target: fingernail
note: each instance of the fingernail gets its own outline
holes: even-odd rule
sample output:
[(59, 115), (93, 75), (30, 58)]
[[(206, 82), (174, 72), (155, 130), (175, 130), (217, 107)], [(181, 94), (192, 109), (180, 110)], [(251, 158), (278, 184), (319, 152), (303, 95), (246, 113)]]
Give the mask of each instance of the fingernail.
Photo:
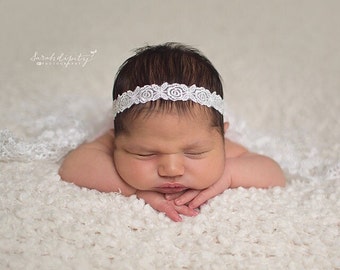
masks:
[(176, 199), (175, 202), (176, 205), (181, 205), (182, 203), (183, 202), (179, 199)]
[(197, 216), (199, 213), (199, 212), (194, 210), (193, 216)]
[(179, 216), (174, 220), (177, 222), (181, 222), (182, 220), (183, 219)]

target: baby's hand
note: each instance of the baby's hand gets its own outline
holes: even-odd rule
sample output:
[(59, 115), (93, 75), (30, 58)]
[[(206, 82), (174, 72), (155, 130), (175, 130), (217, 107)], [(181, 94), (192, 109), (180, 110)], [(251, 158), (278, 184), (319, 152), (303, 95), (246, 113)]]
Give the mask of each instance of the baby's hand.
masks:
[(153, 208), (158, 211), (163, 212), (172, 220), (177, 222), (182, 221), (180, 214), (187, 216), (195, 216), (199, 213), (192, 208), (191, 208), (186, 205), (176, 205), (174, 201), (175, 200), (167, 200), (164, 195), (164, 194), (152, 191), (137, 191), (136, 194), (138, 198), (141, 198)]
[(224, 173), (219, 180), (209, 187), (203, 190), (189, 190), (179, 193), (173, 194), (169, 194), (165, 195), (166, 199), (173, 201), (177, 206), (181, 206), (186, 205), (191, 209), (195, 209), (199, 207), (210, 199), (222, 193), (227, 189), (230, 188), (231, 180), (230, 173), (226, 169)]
[(203, 190), (198, 190), (191, 189), (177, 193), (165, 194), (165, 198), (170, 201), (175, 201), (173, 202), (177, 205), (187, 205)]

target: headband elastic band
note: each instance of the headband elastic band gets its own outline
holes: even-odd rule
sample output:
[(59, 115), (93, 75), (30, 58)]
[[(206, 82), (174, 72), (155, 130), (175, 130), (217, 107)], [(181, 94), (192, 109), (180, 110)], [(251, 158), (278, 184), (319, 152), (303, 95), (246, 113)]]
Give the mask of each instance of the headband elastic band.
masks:
[(169, 84), (165, 82), (161, 86), (154, 84), (150, 85), (146, 85), (142, 87), (137, 86), (134, 91), (129, 90), (118, 96), (113, 102), (113, 116), (114, 120), (118, 114), (131, 107), (132, 105), (150, 102), (151, 101), (155, 101), (160, 99), (174, 101), (187, 101), (189, 100), (204, 106), (211, 107), (215, 109), (223, 115), (224, 113), (224, 103), (222, 97), (214, 92), (212, 93), (208, 90), (202, 87), (197, 87), (196, 85), (188, 86), (184, 84), (172, 83), (174, 84)]

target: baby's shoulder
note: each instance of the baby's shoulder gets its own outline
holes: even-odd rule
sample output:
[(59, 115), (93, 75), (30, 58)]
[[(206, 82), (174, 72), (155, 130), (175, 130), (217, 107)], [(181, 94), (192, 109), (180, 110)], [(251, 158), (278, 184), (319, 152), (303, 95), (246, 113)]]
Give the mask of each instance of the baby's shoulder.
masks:
[(90, 148), (98, 150), (112, 154), (111, 153), (113, 152), (114, 144), (114, 133), (112, 129), (110, 129), (100, 136), (91, 142), (81, 145), (81, 147), (89, 149)]
[(244, 154), (250, 152), (245, 147), (226, 138), (225, 139), (225, 147), (226, 157), (229, 158), (233, 158), (238, 157)]

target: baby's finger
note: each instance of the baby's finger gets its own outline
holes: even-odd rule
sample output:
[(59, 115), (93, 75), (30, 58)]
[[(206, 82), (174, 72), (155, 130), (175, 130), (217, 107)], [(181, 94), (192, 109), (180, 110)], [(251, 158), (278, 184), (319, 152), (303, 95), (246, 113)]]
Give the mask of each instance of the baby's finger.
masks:
[(184, 191), (176, 193), (171, 193), (165, 194), (165, 199), (169, 201), (175, 200), (176, 199), (181, 196), (184, 192)]
[(164, 207), (160, 207), (162, 208), (158, 210), (162, 212), (163, 212), (172, 220), (176, 222), (178, 222), (182, 221), (182, 219), (179, 214), (181, 212), (178, 212), (174, 205), (169, 204), (165, 204)]
[(202, 191), (188, 204), (189, 208), (193, 209), (197, 208), (203, 204), (210, 199), (221, 193), (217, 191), (214, 185)]
[(181, 222), (182, 220), (182, 219), (179, 214), (175, 211), (167, 211), (169, 212), (165, 212), (166, 216), (167, 216), (172, 220), (176, 222)]
[(189, 190), (187, 191), (177, 198), (175, 199), (175, 203), (177, 206), (184, 205), (188, 203), (194, 199), (201, 191), (197, 190)]
[(181, 205), (183, 206), (177, 206), (175, 207), (177, 212), (177, 213), (187, 216), (192, 217), (197, 215), (200, 213), (196, 210), (192, 209), (185, 205)]

